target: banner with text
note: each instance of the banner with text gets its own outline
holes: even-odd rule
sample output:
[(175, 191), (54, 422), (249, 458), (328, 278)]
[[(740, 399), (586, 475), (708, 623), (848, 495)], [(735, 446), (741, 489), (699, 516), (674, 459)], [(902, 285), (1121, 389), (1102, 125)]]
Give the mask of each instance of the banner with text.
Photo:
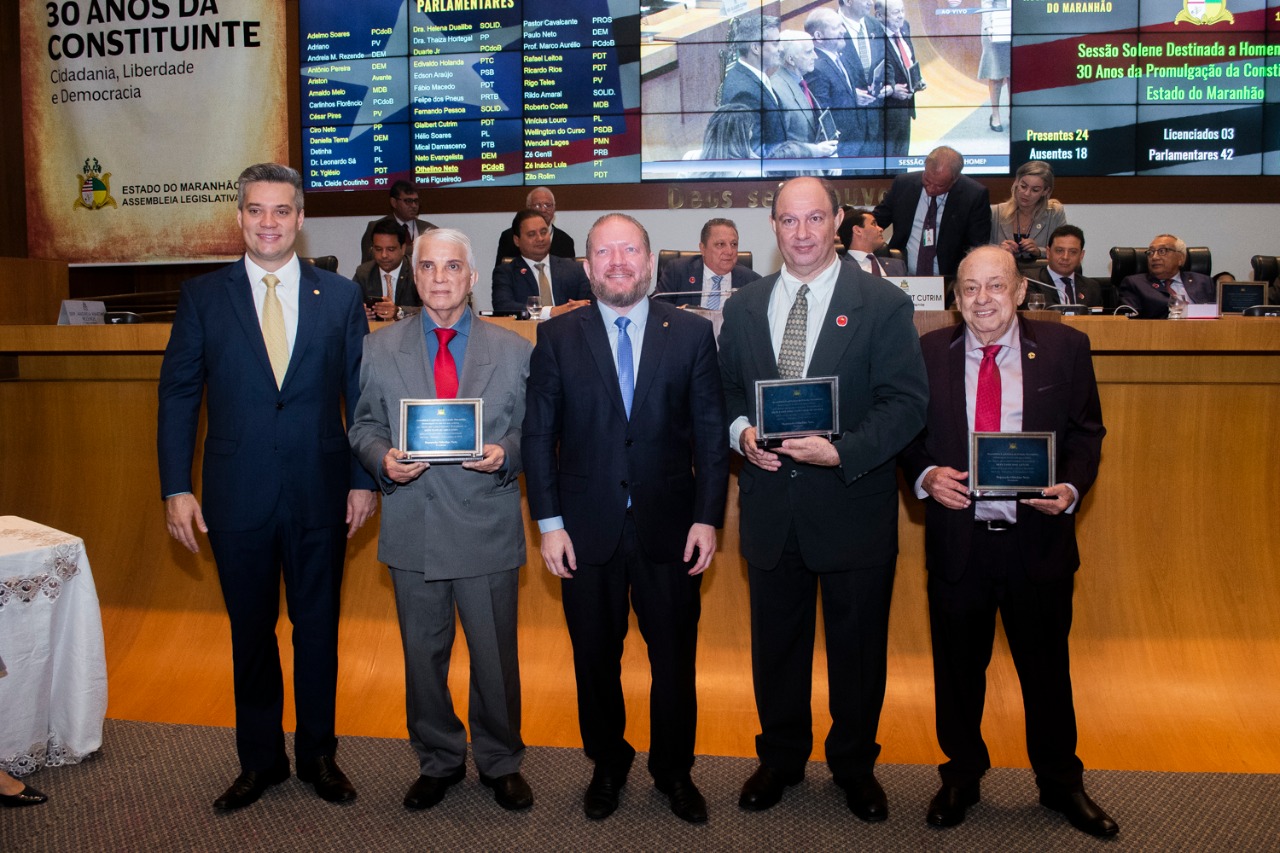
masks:
[(120, 263), (187, 260), (238, 255), (244, 245), (235, 221), (236, 179), (246, 165), (288, 161), (285, 4), (270, 0), (23, 0), (21, 15), (22, 76), (29, 255), (78, 263)]

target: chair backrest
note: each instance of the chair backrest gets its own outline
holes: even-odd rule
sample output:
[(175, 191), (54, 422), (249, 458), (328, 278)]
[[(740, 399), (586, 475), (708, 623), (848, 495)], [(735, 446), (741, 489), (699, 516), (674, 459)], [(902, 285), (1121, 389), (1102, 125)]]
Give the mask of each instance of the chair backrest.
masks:
[[(1123, 279), (1131, 275), (1146, 273), (1148, 268), (1145, 252), (1147, 247), (1117, 247), (1110, 248), (1110, 256), (1112, 264), (1111, 275), (1111, 283), (1118, 286)], [(1211, 253), (1208, 247), (1189, 247), (1184, 266), (1187, 270), (1209, 276), (1212, 268)]]
[(1280, 277), (1280, 257), (1273, 255), (1254, 255), (1251, 260), (1251, 264), (1253, 272), (1253, 280), (1258, 281), (1273, 282)]
[(1280, 306), (1274, 305), (1256, 305), (1245, 309), (1242, 316), (1249, 317), (1280, 317)]
[(338, 271), (338, 260), (336, 256), (332, 255), (308, 257), (299, 256), (300, 260), (312, 264), (318, 268), (335, 273)]
[[(657, 270), (657, 278), (661, 278), (667, 264), (675, 259), (700, 256), (700, 252), (696, 250), (677, 250), (663, 249), (658, 251)], [(751, 251), (739, 251), (737, 263), (753, 270), (753, 257)]]

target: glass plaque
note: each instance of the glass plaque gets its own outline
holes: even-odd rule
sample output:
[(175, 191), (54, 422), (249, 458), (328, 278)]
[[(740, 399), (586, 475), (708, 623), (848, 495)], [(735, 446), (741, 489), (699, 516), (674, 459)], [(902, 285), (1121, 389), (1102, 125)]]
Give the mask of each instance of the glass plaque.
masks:
[(467, 461), (483, 457), (483, 399), (401, 399), (400, 404), (400, 434), (399, 449), (405, 452), (409, 461), (419, 461), (435, 463)]
[(1043, 497), (1043, 490), (1055, 484), (1056, 463), (1055, 432), (971, 432), (970, 437), (969, 470), (969, 485), (971, 497), (976, 500), (1012, 500)]
[(762, 380), (755, 382), (757, 419), (756, 442), (761, 447), (777, 447), (786, 439), (816, 435), (832, 439), (840, 434), (839, 411), (838, 376), (797, 379)]

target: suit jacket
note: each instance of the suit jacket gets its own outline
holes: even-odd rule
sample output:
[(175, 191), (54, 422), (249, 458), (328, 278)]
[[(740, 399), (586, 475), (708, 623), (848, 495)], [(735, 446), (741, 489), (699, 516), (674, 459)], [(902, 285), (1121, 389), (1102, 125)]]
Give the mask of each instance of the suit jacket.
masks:
[[(912, 96), (905, 100), (889, 97), (885, 99), (886, 108), (891, 109), (906, 110), (911, 118), (916, 118), (915, 97), (911, 69), (905, 64), (899, 51), (897, 38), (885, 32), (885, 83), (889, 85), (906, 84)], [(918, 59), (911, 36), (909, 24), (904, 22), (901, 33), (902, 39), (913, 62), (912, 68), (916, 70), (915, 79), (920, 80), (920, 73)], [(891, 152), (905, 155), (907, 151)]]
[[(1028, 279), (1027, 295), (1036, 292), (1045, 295), (1047, 305), (1056, 305), (1062, 303), (1057, 288), (1048, 267), (1040, 267), (1036, 279)], [(1102, 303), (1102, 295), (1101, 284), (1095, 280), (1077, 273), (1072, 276), (1072, 283), (1077, 292), (1080, 303), (1093, 307), (1100, 307)], [(1025, 298), (1023, 305), (1018, 307), (1025, 307)]]
[[(657, 284), (654, 294), (690, 291), (699, 291), (703, 289), (703, 275), (705, 267), (702, 257), (698, 255), (685, 258), (676, 258), (667, 263)], [(746, 284), (759, 279), (760, 275), (744, 265), (736, 264), (731, 272), (731, 284), (734, 291)], [(702, 297), (694, 295), (660, 299), (659, 301), (679, 306), (688, 305), (698, 306)]]
[[(798, 464), (783, 456), (781, 469), (772, 473), (745, 462), (739, 474), (742, 554), (751, 565), (769, 569), (778, 563), (791, 528), (795, 530), (806, 567), (818, 573), (882, 566), (897, 554), (897, 486), (893, 459), (923, 425), (928, 390), (910, 298), (896, 287), (848, 263), (842, 263), (808, 371), (808, 376), (838, 376), (840, 437), (834, 442), (842, 463), (835, 469)], [(757, 425), (754, 382), (779, 377), (768, 317), (769, 298), (779, 279), (776, 273), (746, 286), (727, 303), (720, 339), (720, 364), (730, 423), (742, 416)]]
[[(1056, 480), (1076, 487), (1082, 500), (1096, 479), (1104, 430), (1088, 336), (1064, 324), (1035, 321), (1020, 316), (1024, 431), (1053, 431), (1056, 435)], [(928, 372), (930, 396), (927, 427), (901, 456), (908, 485), (914, 483), (929, 465), (948, 466), (960, 471), (968, 470), (968, 426), (966, 410), (964, 324), (926, 334), (921, 343)], [(1073, 513), (1050, 516), (1018, 503), (1014, 531), (1018, 552), (1031, 579), (1044, 580), (1068, 577), (1079, 567), (1079, 556), (1074, 531), (1078, 504)], [(974, 524), (974, 505), (954, 511), (926, 498), (926, 567), (954, 581), (965, 572)]]
[(435, 464), (410, 483), (399, 485), (383, 476), (383, 456), (400, 442), (400, 399), (405, 398), (431, 399), (437, 397), (432, 366), (429, 361), (420, 313), (367, 337), (360, 377), (361, 395), (350, 434), (351, 445), (366, 470), (378, 478), (383, 494), (377, 559), (396, 568), (421, 572), (429, 580), (458, 579), (509, 570), (525, 563), (526, 553), (518, 478), (521, 468), (520, 440), (531, 344), (518, 335), (474, 316), (459, 377), (458, 397), (484, 399), (484, 442), (501, 446), (505, 454), (504, 468), (488, 475), (453, 464)]
[[(785, 138), (806, 146), (806, 151), (809, 156), (816, 156), (816, 151), (812, 144), (824, 139), (815, 112), (799, 83), (799, 80), (786, 70), (781, 70), (770, 78), (782, 113)], [(823, 107), (819, 102), (818, 111)]]
[[(1168, 312), (1169, 289), (1148, 272), (1127, 276), (1119, 285), (1119, 300), (1121, 305), (1127, 305), (1137, 309), (1139, 319), (1166, 319)], [(1217, 288), (1210, 277), (1182, 269), (1179, 274), (1191, 299), (1197, 303), (1217, 303)]]
[[(412, 260), (407, 254), (396, 275), (396, 282), (394, 288), (394, 303), (399, 306), (421, 306), (421, 300), (416, 288), (412, 272)], [(361, 287), (365, 298), (381, 298), (383, 291), (382, 271), (373, 260), (359, 265), (352, 279)]]
[(766, 88), (762, 79), (738, 60), (729, 66), (725, 75), (721, 92), (721, 104), (740, 104), (759, 114), (759, 130), (753, 129), (751, 143), (754, 152), (766, 157), (786, 139), (786, 132), (778, 98)]
[[(525, 310), (527, 298), (540, 294), (536, 271), (526, 265), (524, 259), (518, 256), (494, 269), (492, 280), (492, 307), (495, 312), (521, 312)], [(581, 263), (549, 254), (546, 259), (552, 282), (552, 290), (557, 306), (571, 299), (592, 299), (590, 284)]]
[[(851, 35), (847, 38), (843, 54), (854, 88), (866, 91), (877, 97), (871, 104), (855, 106), (863, 118), (864, 130), (859, 142), (857, 154), (866, 157), (883, 157), (885, 149), (883, 108), (885, 101), (875, 86), (877, 79), (882, 86), (887, 76), (885, 29), (873, 16), (868, 16), (863, 20), (867, 30), (870, 53), (870, 64), (864, 67), (854, 45)], [(879, 75), (874, 74), (878, 66), (882, 69)]]
[[(896, 277), (908, 275), (904, 261), (890, 256), (884, 256), (876, 254), (875, 259), (884, 271), (884, 277)], [(860, 265), (850, 251), (840, 256), (846, 261), (861, 269)]]
[[(558, 257), (572, 259), (576, 258), (575, 242), (573, 238), (558, 227), (553, 227), (551, 244), (549, 254)], [(509, 228), (500, 233), (495, 261), (495, 268), (501, 265), (506, 258), (517, 258), (521, 254), (515, 244), (513, 229)]]
[(297, 332), (283, 386), (277, 389), (243, 260), (184, 283), (160, 373), (157, 441), (162, 496), (193, 491), (192, 470), (202, 399), (207, 403), (207, 429), (203, 460), (203, 515), (211, 530), (242, 531), (258, 528), (269, 520), (281, 499), (287, 501), (298, 525), (312, 528), (344, 523), (348, 490), (374, 488), (373, 482), (349, 450), (344, 423), (351, 421), (359, 394), (359, 373), (363, 341), (368, 329), (359, 288), (351, 281), (302, 262)]
[(825, 108), (829, 110), (831, 118), (840, 135), (837, 152), (841, 156), (853, 156), (858, 153), (867, 128), (866, 112), (857, 108), (855, 97), (849, 81), (858, 79), (843, 58), (833, 59), (821, 49), (817, 49), (814, 70), (807, 75), (805, 79), (816, 100)]
[(641, 546), (653, 562), (679, 562), (692, 523), (722, 525), (727, 486), (729, 456), (723, 398), (716, 366), (715, 342), (709, 320), (652, 300), (643, 340), (630, 420), (626, 416), (617, 378), (616, 366), (598, 304), (541, 322), (531, 361), (523, 439), (528, 504), (534, 520), (562, 516), (578, 560), (600, 565), (612, 556), (620, 542), (630, 494), (632, 515)]
[[(937, 230), (937, 258), (940, 274), (954, 278), (961, 258), (973, 247), (987, 244), (990, 234), (990, 213), (989, 192), (984, 186), (962, 174), (950, 190)], [(884, 199), (873, 210), (880, 227), (894, 226), (889, 248), (906, 250), (922, 188), (922, 172), (913, 172), (896, 176)]]
[[(380, 223), (387, 221), (395, 221), (392, 213), (369, 222), (361, 239), (361, 263), (372, 261), (372, 239), (374, 228)], [(420, 218), (415, 221), (418, 235), (437, 227), (431, 223)]]

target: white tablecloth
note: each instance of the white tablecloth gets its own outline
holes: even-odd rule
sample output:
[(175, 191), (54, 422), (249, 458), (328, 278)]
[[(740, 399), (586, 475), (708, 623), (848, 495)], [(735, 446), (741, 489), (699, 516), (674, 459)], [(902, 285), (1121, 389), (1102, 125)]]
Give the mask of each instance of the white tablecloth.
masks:
[(77, 763), (101, 746), (103, 721), (107, 703), (107, 682), (100, 607), (82, 539), (15, 516), (0, 516), (0, 656), (8, 673), (0, 678), (0, 769), (21, 777), (41, 767)]

